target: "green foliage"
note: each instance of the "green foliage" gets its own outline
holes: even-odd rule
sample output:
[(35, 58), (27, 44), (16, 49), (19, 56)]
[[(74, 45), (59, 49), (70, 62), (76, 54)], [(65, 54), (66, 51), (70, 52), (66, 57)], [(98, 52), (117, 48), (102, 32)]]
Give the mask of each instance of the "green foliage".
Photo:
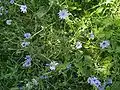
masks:
[[(91, 85), (89, 85), (87, 81), (88, 77), (93, 76), (98, 77), (102, 84), (107, 78), (111, 77), (113, 81), (112, 85), (107, 87), (106, 90), (119, 90), (120, 86), (120, 54), (120, 0), (111, 0), (111, 2), (107, 2), (107, 0), (16, 0), (15, 4), (11, 4), (7, 1), (1, 0), (0, 6), (2, 6), (8, 10), (8, 14), (5, 14), (5, 11), (2, 11), (3, 15), (0, 18), (0, 90), (19, 90), (18, 85), (20, 83), (22, 83), (23, 90), (96, 90), (97, 88)], [(65, 9), (70, 13), (69, 17), (64, 20), (60, 19), (58, 14), (60, 10)], [(25, 55), (30, 55), (32, 58), (32, 62), (30, 67), (26, 68), (22, 66), (25, 60)], [(56, 71), (50, 71), (50, 67), (45, 65), (50, 63), (51, 61), (55, 61), (59, 63), (56, 67)], [(105, 40), (109, 40), (111, 45), (103, 49), (100, 47), (100, 43)], [(20, 12), (19, 8), (20, 8), (18, 4), (27, 4), (27, 13)], [(31, 39), (24, 39), (23, 34), (28, 32), (32, 34)], [(27, 41), (31, 44), (27, 47), (22, 47), (21, 44), (23, 41)], [(79, 41), (82, 43), (82, 48), (78, 49), (76, 47), (76, 42)], [(12, 20), (12, 25), (7, 25), (5, 21), (10, 19)], [(32, 79), (35, 78), (39, 85), (34, 85)], [(94, 35), (94, 39), (89, 39), (92, 31)], [(40, 76), (46, 76), (46, 78), (40, 78)], [(70, 68), (66, 67), (71, 64)]]

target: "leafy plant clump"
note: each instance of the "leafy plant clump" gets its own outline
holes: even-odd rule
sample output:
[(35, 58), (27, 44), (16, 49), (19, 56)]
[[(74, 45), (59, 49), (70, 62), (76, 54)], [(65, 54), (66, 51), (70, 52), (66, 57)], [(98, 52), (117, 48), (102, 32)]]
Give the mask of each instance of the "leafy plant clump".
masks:
[(120, 0), (6, 0), (0, 0), (0, 54), (0, 90), (119, 90), (120, 86), (120, 69), (119, 71), (120, 63), (120, 56), (119, 58), (120, 50)]

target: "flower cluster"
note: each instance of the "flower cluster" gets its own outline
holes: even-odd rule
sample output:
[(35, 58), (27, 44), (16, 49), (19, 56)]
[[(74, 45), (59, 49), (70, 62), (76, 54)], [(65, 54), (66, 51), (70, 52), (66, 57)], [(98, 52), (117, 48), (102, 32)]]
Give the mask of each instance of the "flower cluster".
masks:
[(20, 5), (16, 3), (15, 4), (15, 0), (10, 0), (10, 4), (14, 4), (20, 7), (21, 12), (26, 13), (27, 13), (27, 6), (25, 5)]
[[(93, 85), (97, 87), (97, 88), (101, 87), (101, 82), (95, 77), (89, 77), (88, 80), (87, 80), (90, 85)], [(65, 19), (71, 14), (65, 9), (61, 10), (60, 10), (58, 14), (59, 18), (61, 19)], [(23, 63), (23, 67), (30, 67), (31, 65), (31, 63), (32, 59), (30, 55), (26, 55), (24, 65)], [(103, 49), (108, 47), (110, 44), (111, 43), (107, 40), (104, 41), (100, 43), (100, 47)], [(57, 65), (59, 64), (55, 61), (52, 61), (49, 65), (48, 63), (50, 70), (55, 70)], [(21, 5), (15, 4), (19, 6), (22, 13), (27, 13), (27, 6), (25, 5)], [(83, 44), (79, 41), (77, 41), (75, 45), (76, 49), (81, 49), (83, 46)], [(30, 45), (30, 42), (24, 41), (21, 43), (22, 48), (23, 47), (25, 47)], [(24, 36), (25, 39), (30, 39), (31, 38), (31, 34), (29, 33), (25, 33)], [(6, 24), (9, 25), (11, 25), (12, 21), (13, 20), (6, 20)], [(94, 35), (92, 31), (90, 34), (90, 39), (94, 39), (95, 36)], [(32, 79), (32, 81), (36, 86), (38, 84), (36, 80), (34, 79)], [(42, 76), (39, 78), (44, 79), (49, 78), (46, 76)], [(16, 2), (14, 0), (10, 0), (10, 3), (13, 4)], [(71, 68), (71, 64), (70, 63), (67, 67), (67, 69), (70, 69)], [(29, 82), (28, 84), (25, 86), (29, 86)], [(109, 1), (111, 0), (106, 0)]]
[[(29, 46), (30, 42), (24, 41), (21, 43), (22, 48), (23, 47)], [(31, 37), (31, 34), (29, 33), (25, 33), (24, 36), (27, 40), (28, 39)]]
[(97, 88), (101, 86), (101, 82), (95, 77), (89, 77), (87, 81), (90, 85), (93, 85), (97, 87)]

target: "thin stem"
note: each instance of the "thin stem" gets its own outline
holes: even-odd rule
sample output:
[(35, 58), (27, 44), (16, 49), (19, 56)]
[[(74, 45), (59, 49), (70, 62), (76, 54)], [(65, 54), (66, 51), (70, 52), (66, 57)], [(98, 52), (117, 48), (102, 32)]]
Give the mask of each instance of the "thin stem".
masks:
[(14, 2), (15, 5), (20, 6), (22, 5), (15, 3)]

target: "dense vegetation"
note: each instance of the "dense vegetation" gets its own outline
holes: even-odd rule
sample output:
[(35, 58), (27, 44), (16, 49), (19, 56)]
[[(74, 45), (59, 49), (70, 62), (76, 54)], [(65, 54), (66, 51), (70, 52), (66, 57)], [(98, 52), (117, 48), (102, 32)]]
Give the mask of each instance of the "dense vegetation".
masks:
[(9, 0), (0, 0), (0, 90), (98, 90), (120, 90), (120, 0)]

